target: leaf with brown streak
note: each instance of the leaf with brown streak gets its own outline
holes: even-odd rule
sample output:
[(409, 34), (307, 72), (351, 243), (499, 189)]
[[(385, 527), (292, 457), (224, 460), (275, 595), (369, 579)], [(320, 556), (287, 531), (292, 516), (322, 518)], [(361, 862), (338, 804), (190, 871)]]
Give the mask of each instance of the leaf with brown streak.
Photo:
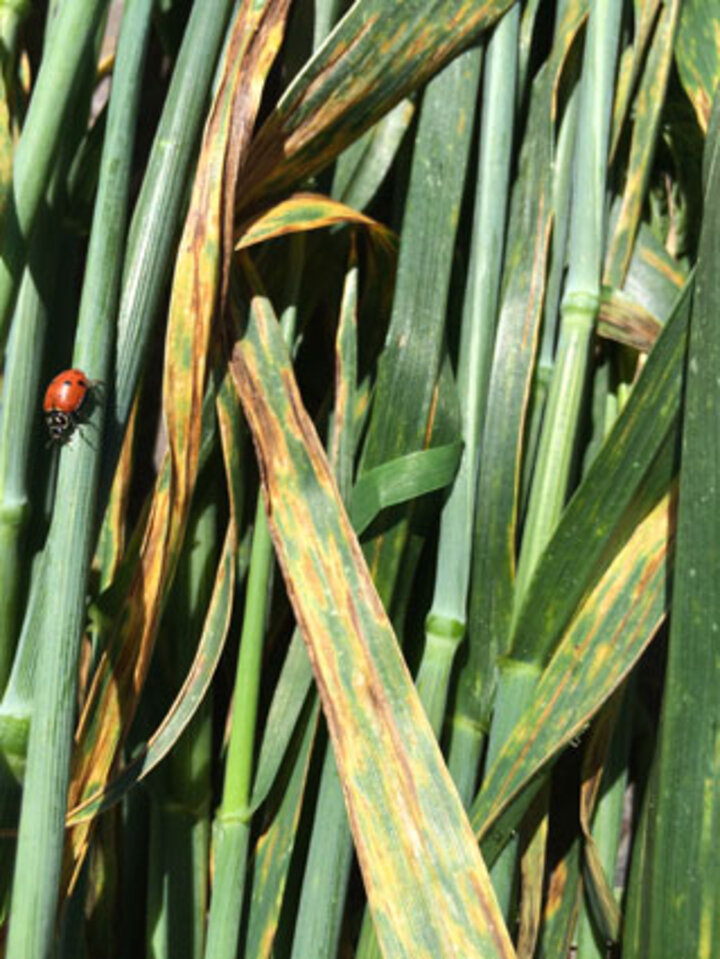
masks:
[(137, 783), (146, 778), (171, 750), (191, 721), (209, 688), (222, 653), (229, 626), (235, 588), (237, 537), (236, 531), (241, 508), (242, 473), (239, 441), (240, 415), (234, 390), (227, 377), (220, 387), (216, 404), (229, 493), (230, 518), (222, 552), (217, 566), (213, 591), (195, 656), (184, 682), (168, 712), (151, 737), (134, 756), (133, 761), (117, 776), (95, 794), (85, 798), (81, 805), (70, 810), (67, 816), (67, 825), (75, 825), (92, 818), (118, 801)]
[(595, 723), (583, 757), (579, 817), (584, 843), (584, 861), (585, 889), (604, 942), (617, 942), (621, 923), (621, 916), (610, 879), (605, 870), (601, 853), (593, 834), (592, 823), (609, 759), (612, 742), (616, 729), (625, 690), (623, 685), (606, 704)]
[(656, 317), (621, 291), (604, 287), (598, 315), (598, 335), (621, 343), (643, 352), (649, 352), (662, 329), (662, 324)]
[(384, 247), (391, 248), (396, 244), (395, 237), (389, 229), (366, 215), (326, 196), (310, 193), (298, 193), (276, 204), (266, 211), (242, 224), (237, 231), (236, 249), (242, 249), (279, 237), (338, 225), (355, 224), (366, 227), (371, 235)]
[(531, 959), (535, 955), (542, 921), (543, 892), (549, 825), (549, 815), (548, 811), (550, 790), (547, 785), (535, 799), (523, 823), (523, 831), (529, 833), (520, 857), (521, 890), (518, 923), (517, 947), (518, 959)]
[(354, 839), (380, 943), (385, 957), (509, 957), (515, 955), (486, 871), (459, 800), (353, 533), (317, 434), (302, 405), (281, 333), (264, 300), (255, 296), (247, 334), (234, 348), (231, 370), (256, 444), (270, 529), (295, 615), (308, 649), (332, 739)]
[[(668, 574), (674, 539), (674, 505), (668, 493), (638, 527), (582, 606), (543, 673), (535, 689), (532, 701), (515, 726), (488, 773), (471, 811), (472, 823), (479, 837), (484, 837), (511, 802), (582, 729), (628, 674), (654, 636), (667, 611)], [(491, 843), (495, 845), (501, 841), (492, 836)]]
[(243, 193), (237, 198), (240, 210), (256, 206), (262, 197), (284, 191), (328, 165), (345, 148), (411, 91), (420, 87), (463, 49), (469, 46), (512, 5), (512, 0), (404, 0), (403, 4), (384, 0), (358, 0), (291, 84), (253, 141), (243, 179)]
[(680, 80), (692, 104), (699, 124), (704, 134), (707, 133), (720, 60), (720, 26), (715, 5), (702, 0), (684, 0), (679, 31), (675, 48), (675, 56)]
[[(232, 250), (232, 214), (236, 177), (244, 156), (268, 72), (281, 43), (289, 0), (245, 0), (236, 13), (226, 51), (222, 77), (206, 126), (189, 209), (175, 267), (166, 340), (163, 401), (169, 448), (157, 479), (140, 557), (118, 626), (101, 661), (79, 725), (68, 808), (74, 808), (103, 789), (134, 714), (150, 662), (163, 597), (171, 581), (182, 545), (197, 470), (203, 396), (212, 323), (223, 297), (228, 265)], [(84, 822), (72, 829), (66, 869), (77, 875), (87, 847), (91, 822)]]

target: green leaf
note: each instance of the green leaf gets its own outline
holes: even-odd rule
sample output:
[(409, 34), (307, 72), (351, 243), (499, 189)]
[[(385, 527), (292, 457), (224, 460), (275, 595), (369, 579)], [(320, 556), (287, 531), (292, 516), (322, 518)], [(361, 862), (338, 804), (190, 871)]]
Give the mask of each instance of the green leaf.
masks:
[(451, 768), (464, 770), (461, 778), (470, 777), (469, 788), (462, 788), (467, 801), (472, 797), (477, 764), (494, 694), (496, 656), (505, 652), (509, 637), (514, 592), (519, 480), (523, 429), (541, 319), (545, 272), (550, 240), (552, 173), (552, 124), (550, 110), (553, 76), (546, 66), (535, 81), (521, 160), (521, 171), (512, 202), (505, 266), (505, 289), (498, 323), (483, 432), (474, 527), (474, 549), (469, 599), (467, 659), (460, 673), (450, 757)]
[(705, 203), (698, 255), (695, 293), (691, 315), (686, 380), (679, 500), (677, 558), (666, 677), (661, 714), (655, 805), (646, 809), (651, 850), (641, 880), (647, 887), (641, 954), (666, 959), (680, 955), (712, 956), (720, 943), (719, 874), (715, 842), (720, 821), (720, 700), (717, 694), (720, 672), (717, 650), (720, 631), (720, 487), (717, 476), (720, 459), (720, 412), (719, 401), (720, 339), (717, 318), (720, 307), (720, 97), (716, 93), (705, 156)]
[[(480, 67), (480, 51), (471, 49), (451, 63), (428, 85), (423, 97), (403, 217), (404, 240), (400, 248), (390, 324), (379, 361), (372, 408), (359, 467), (359, 475), (390, 460), (457, 438), (456, 425), (444, 420), (445, 398), (455, 393), (446, 352), (446, 327), (453, 261), (469, 154)], [(375, 583), (384, 602), (390, 607), (394, 591), (405, 575), (401, 567), (409, 530), (411, 509), (402, 506), (392, 511), (364, 547)]]
[[(24, 794), (21, 813), (12, 904), (13, 920), (6, 955), (46, 957), (52, 954), (65, 833), (64, 821), (76, 707), (77, 665), (85, 618), (85, 601), (92, 548), (100, 457), (98, 448), (78, 446), (79, 439), (60, 453), (57, 502), (73, 505), (54, 511), (44, 556), (57, 587), (51, 588), (43, 611)], [(149, 32), (151, 5), (147, 0), (134, 0), (125, 11), (116, 74), (84, 279), (73, 364), (104, 381), (114, 345), (114, 319), (120, 283), (132, 153), (137, 118), (141, 70)], [(100, 4), (86, 4), (81, 22), (77, 18), (81, 3), (64, 7), (58, 29), (78, 31), (78, 36), (57, 32), (51, 50), (52, 57), (45, 62), (50, 70), (63, 37), (74, 53), (87, 42), (101, 13)], [(47, 77), (36, 91), (39, 112), (47, 108), (48, 85), (54, 82)], [(102, 403), (98, 402), (90, 416), (99, 430), (103, 424)], [(41, 178), (49, 173), (49, 165), (37, 172), (38, 203), (45, 185)], [(60, 130), (63, 107), (50, 98), (61, 115), (47, 121)], [(60, 97), (64, 83), (69, 93), (72, 77), (57, 77)], [(37, 882), (26, 883), (22, 876), (37, 874)], [(64, 68), (74, 68), (72, 54)]]
[(81, 61), (86, 55), (108, 0), (68, 0), (59, 11), (56, 24), (34, 85), (31, 101), (13, 159), (13, 181), (12, 204), (5, 195), (0, 226), (0, 349), (4, 350), (9, 321), (27, 254), (27, 245), (39, 209), (56, 162), (56, 153), (72, 98), (76, 93), (76, 81)]
[[(498, 316), (503, 263), (508, 231), (513, 140), (516, 124), (516, 79), (520, 8), (519, 3), (504, 15), (487, 43), (482, 90), (482, 112), (467, 276), (464, 293), (456, 374), (462, 436), (465, 445), (458, 473), (443, 507), (439, 531), (433, 601), (426, 620), (426, 641), (416, 683), (434, 728), (439, 736), (449, 690), (449, 677), (455, 655), (467, 629), (469, 590), (471, 574), (478, 472)], [(463, 800), (468, 801), (474, 788), (475, 764), (464, 756), (457, 767), (451, 745), (450, 769)]]
[(312, 669), (300, 634), (296, 631), (293, 635), (273, 696), (269, 712), (265, 723), (262, 744), (258, 760), (249, 812), (255, 812), (268, 796), (282, 763), (312, 684)]
[(409, 501), (450, 485), (457, 470), (463, 445), (461, 440), (442, 446), (407, 454), (386, 462), (362, 474), (353, 489), (349, 507), (350, 518), (355, 531), (359, 536), (385, 508)]
[(561, 305), (561, 317), (551, 376), (525, 518), (516, 581), (516, 604), (522, 601), (540, 556), (556, 527), (572, 486), (572, 466), (576, 457), (585, 397), (591, 374), (591, 347), (600, 295), (601, 265), (606, 233), (606, 198), (609, 159), (608, 153), (612, 102), (623, 6), (621, 0), (609, 0), (601, 5), (591, 3), (583, 54), (573, 168), (573, 180), (568, 243), (568, 268)]

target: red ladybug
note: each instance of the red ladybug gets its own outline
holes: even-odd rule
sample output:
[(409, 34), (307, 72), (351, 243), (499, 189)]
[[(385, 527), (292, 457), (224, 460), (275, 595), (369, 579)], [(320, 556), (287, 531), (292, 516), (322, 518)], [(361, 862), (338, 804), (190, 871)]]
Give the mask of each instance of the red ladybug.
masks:
[(68, 440), (80, 422), (80, 415), (93, 385), (81, 370), (71, 369), (62, 372), (53, 379), (46, 390), (43, 408), (51, 442), (62, 444)]

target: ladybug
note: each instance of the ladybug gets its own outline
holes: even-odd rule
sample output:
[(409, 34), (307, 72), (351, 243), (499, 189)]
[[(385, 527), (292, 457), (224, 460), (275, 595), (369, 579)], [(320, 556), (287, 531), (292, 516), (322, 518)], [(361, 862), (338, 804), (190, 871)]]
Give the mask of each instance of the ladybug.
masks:
[(82, 371), (74, 368), (59, 373), (50, 383), (46, 391), (43, 404), (45, 419), (50, 435), (50, 442), (61, 444), (67, 441), (80, 423), (82, 410), (87, 401), (89, 393), (93, 385)]

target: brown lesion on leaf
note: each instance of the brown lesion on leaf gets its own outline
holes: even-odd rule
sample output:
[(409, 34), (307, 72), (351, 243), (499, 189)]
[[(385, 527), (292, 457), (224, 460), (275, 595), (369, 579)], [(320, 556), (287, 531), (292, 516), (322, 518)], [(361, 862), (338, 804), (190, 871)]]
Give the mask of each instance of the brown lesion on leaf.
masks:
[(325, 457), (325, 454), (315, 429), (302, 401), (292, 370), (284, 366), (279, 372), (285, 388), (285, 394), (291, 413), (291, 424), (311, 458), (317, 481), (323, 487), (330, 492), (331, 496), (339, 501), (340, 497)]
[[(329, 130), (338, 115), (344, 115), (348, 107), (342, 87), (336, 84), (331, 100), (324, 99), (320, 109), (303, 119), (298, 119), (307, 109), (308, 101), (327, 84), (331, 84), (333, 68), (361, 43), (379, 17), (375, 16), (364, 23), (349, 43), (339, 43), (328, 55), (327, 60), (305, 89), (298, 92), (297, 96), (276, 109), (264, 124), (250, 147), (243, 173), (245, 191), (236, 204), (236, 209), (253, 211), (262, 192), (276, 192), (283, 185), (295, 182), (317, 167), (318, 163), (296, 162), (297, 154), (315, 137)], [(334, 152), (323, 160), (328, 163), (346, 144), (346, 138), (341, 137)], [(350, 88), (364, 74), (360, 66), (351, 73)], [(376, 118), (369, 116), (367, 126)]]
[(469, 920), (473, 921), (473, 909), (478, 909), (481, 915), (485, 929), (494, 946), (493, 956), (509, 958), (514, 956), (506, 929), (498, 924), (498, 912), (488, 895), (488, 887), (490, 886), (489, 875), (487, 879), (487, 885), (483, 885), (479, 880), (477, 873), (468, 874), (470, 885), (474, 892), (474, 899), (467, 903), (469, 916)]
[[(332, 598), (328, 596), (328, 590), (325, 582), (316, 567), (314, 555), (309, 550), (304, 550), (301, 554), (299, 562), (300, 572), (300, 580), (309, 593), (318, 604), (321, 610), (326, 611), (332, 602)], [(307, 527), (303, 525), (301, 536), (306, 533)]]
[[(357, 651), (362, 651), (365, 668), (357, 671), (353, 679), (353, 688), (364, 711), (373, 717), (380, 730), (384, 730), (392, 749), (395, 758), (394, 767), (399, 777), (404, 783), (403, 796), (410, 801), (408, 810), (416, 822), (422, 822), (423, 818), (417, 794), (417, 786), (408, 754), (407, 745), (402, 738), (373, 659), (372, 653), (365, 639), (365, 630), (357, 609), (355, 597), (346, 588), (344, 605), (349, 615), (358, 646)], [(389, 623), (387, 623), (387, 642), (395, 642)]]
[(544, 914), (544, 918), (547, 923), (561, 908), (568, 879), (568, 871), (566, 862), (562, 859), (551, 872)]
[(687, 277), (680, 268), (673, 266), (667, 257), (660, 256), (654, 251), (648, 247), (644, 246), (639, 250), (640, 258), (646, 262), (651, 269), (666, 277), (677, 289), (678, 294), (683, 287), (686, 281)]
[[(349, 42), (338, 43), (326, 56), (320, 70), (292, 106), (293, 112), (301, 112), (304, 106), (316, 96), (327, 92), (333, 83), (337, 65), (348, 59), (359, 50), (361, 54), (353, 70), (346, 70), (346, 78), (334, 87), (331, 98), (326, 96), (321, 109), (310, 115), (310, 119), (299, 126), (286, 138), (286, 153), (290, 155), (301, 150), (307, 142), (334, 123), (337, 117), (344, 115), (352, 102), (360, 102), (363, 98), (365, 89), (375, 77), (375, 71), (365, 67), (375, 56), (374, 44), (366, 43), (366, 36), (372, 32), (380, 18), (378, 13), (367, 19)], [(348, 93), (354, 93), (352, 100), (348, 100)]]
[(265, 498), (266, 511), (270, 515), (272, 511), (272, 494), (274, 471), (266, 457), (264, 446), (259, 440), (258, 435), (272, 436), (275, 443), (283, 442), (283, 438), (261, 394), (255, 387), (255, 381), (249, 369), (249, 359), (245, 352), (250, 348), (245, 341), (238, 341), (235, 345), (230, 363), (230, 370), (235, 388), (242, 402), (247, 417), (252, 427), (251, 433), (260, 475), (260, 486)]
[(345, 520), (348, 531), (349, 544), (355, 563), (362, 563), (362, 569), (366, 571), (360, 583), (363, 601), (367, 604), (378, 624), (384, 625), (389, 623), (388, 616), (375, 587), (367, 568), (365, 558), (349, 521)]
[(598, 315), (598, 335), (629, 346), (641, 352), (649, 352), (662, 330), (662, 324), (650, 313), (640, 305), (629, 300), (619, 291), (605, 289), (603, 294)]

